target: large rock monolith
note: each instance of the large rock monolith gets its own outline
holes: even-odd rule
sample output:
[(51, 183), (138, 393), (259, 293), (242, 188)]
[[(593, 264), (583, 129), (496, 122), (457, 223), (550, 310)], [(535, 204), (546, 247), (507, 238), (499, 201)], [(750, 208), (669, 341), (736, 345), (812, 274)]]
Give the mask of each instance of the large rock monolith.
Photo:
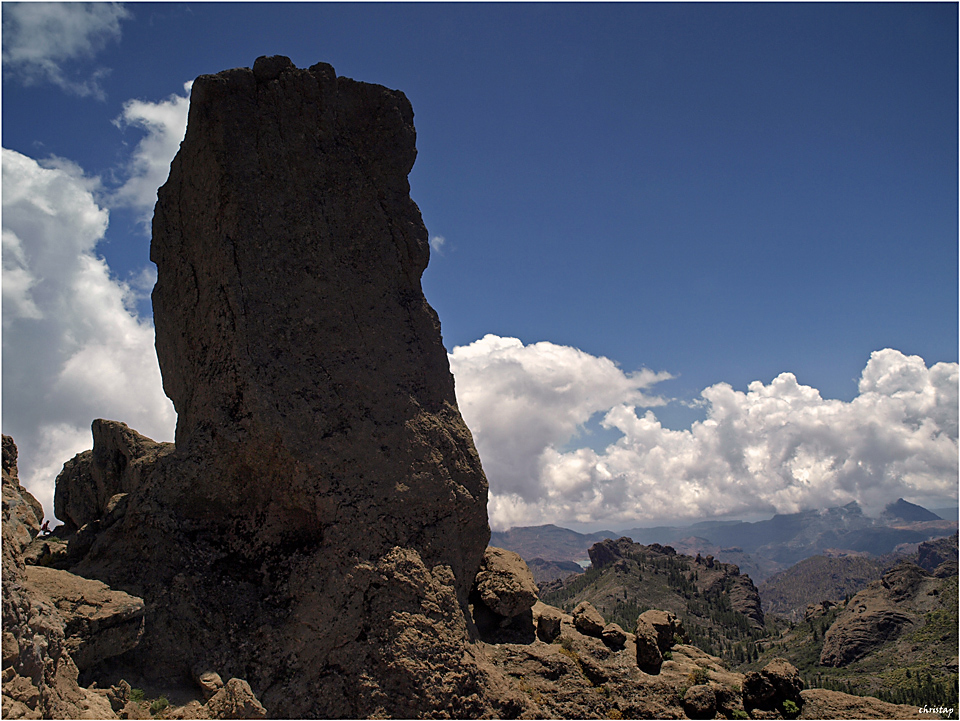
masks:
[(298, 70), (286, 57), (269, 57), (247, 67), (198, 78), (193, 85), (187, 132), (156, 205), (151, 253), (159, 274), (153, 297), (157, 350), (165, 388), (178, 413), (175, 452), (160, 455), (129, 493), (123, 518), (101, 532), (78, 568), (145, 599), (147, 622), (141, 645), (124, 659), (139, 673), (188, 678), (198, 664), (224, 678), (245, 678), (270, 714), (286, 718), (493, 714), (471, 638), (467, 599), (488, 541), (487, 484), (470, 434), (459, 413), (438, 319), (422, 293), (420, 279), (428, 260), (428, 235), (406, 181), (416, 156), (412, 106), (401, 92), (340, 77), (325, 63)]

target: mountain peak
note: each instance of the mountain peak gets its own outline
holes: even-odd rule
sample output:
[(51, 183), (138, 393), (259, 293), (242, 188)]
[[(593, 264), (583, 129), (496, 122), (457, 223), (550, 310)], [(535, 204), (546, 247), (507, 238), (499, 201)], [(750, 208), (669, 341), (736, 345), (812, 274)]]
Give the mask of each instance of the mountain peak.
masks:
[(902, 498), (900, 498), (895, 502), (888, 504), (881, 515), (882, 519), (896, 519), (913, 522), (942, 520), (939, 516), (923, 507), (909, 502)]

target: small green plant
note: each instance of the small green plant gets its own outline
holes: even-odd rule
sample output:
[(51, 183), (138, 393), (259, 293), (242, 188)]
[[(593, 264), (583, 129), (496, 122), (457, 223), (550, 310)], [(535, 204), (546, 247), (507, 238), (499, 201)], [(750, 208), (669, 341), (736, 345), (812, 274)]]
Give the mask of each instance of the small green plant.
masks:
[(709, 680), (709, 675), (706, 669), (699, 667), (689, 674), (688, 679), (691, 686), (707, 684)]
[(143, 702), (145, 698), (144, 691), (138, 688), (132, 688), (129, 694), (129, 700), (135, 703), (139, 703)]
[(789, 717), (795, 717), (799, 712), (799, 708), (795, 702), (788, 699), (783, 701), (783, 709), (785, 714)]
[(165, 696), (161, 696), (153, 701), (150, 706), (150, 713), (154, 715), (158, 714), (169, 706), (169, 701)]
[(673, 656), (673, 655), (671, 651), (667, 651), (663, 653), (662, 657), (664, 661), (671, 660), (672, 660)]
[(744, 710), (739, 708), (732, 709), (731, 715), (733, 719), (749, 719), (749, 715)]

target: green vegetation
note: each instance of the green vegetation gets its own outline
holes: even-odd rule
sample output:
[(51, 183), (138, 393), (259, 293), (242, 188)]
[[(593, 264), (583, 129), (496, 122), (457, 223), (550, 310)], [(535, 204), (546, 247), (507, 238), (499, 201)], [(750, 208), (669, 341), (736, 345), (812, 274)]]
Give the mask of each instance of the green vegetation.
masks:
[(160, 697), (153, 701), (150, 705), (150, 711), (151, 715), (156, 715), (163, 711), (169, 706), (169, 702), (166, 697), (161, 695)]
[(785, 715), (789, 717), (794, 717), (798, 715), (800, 710), (796, 703), (790, 699), (786, 699), (783, 703), (783, 710)]
[(723, 578), (723, 571), (698, 566), (689, 556), (664, 554), (644, 549), (625, 556), (623, 560), (600, 569), (592, 568), (555, 591), (544, 594), (542, 598), (545, 603), (560, 607), (569, 612), (581, 601), (589, 601), (608, 622), (616, 623), (629, 632), (633, 630), (638, 616), (648, 609), (657, 608), (675, 612), (683, 623), (688, 637), (677, 642), (688, 642), (734, 665), (757, 658), (756, 642), (767, 635), (767, 631), (755, 627), (748, 617), (732, 608), (729, 596), (734, 578)]
[(958, 627), (958, 613), (957, 576), (942, 581), (927, 597), (937, 599), (936, 607), (922, 615), (923, 622), (897, 639), (890, 641), (859, 660), (843, 668), (822, 667), (818, 664), (825, 632), (844, 609), (845, 603), (829, 610), (826, 614), (784, 627), (778, 635), (761, 641), (762, 650), (758, 659), (741, 665), (737, 670), (744, 671), (759, 669), (776, 656), (784, 657), (799, 669), (806, 688), (823, 688), (855, 695), (869, 695), (891, 703), (954, 709), (954, 719), (960, 706), (957, 672), (949, 670), (949, 661), (955, 656)]
[(145, 699), (145, 695), (143, 690), (138, 688), (132, 688), (129, 694), (129, 700), (135, 703), (142, 703)]

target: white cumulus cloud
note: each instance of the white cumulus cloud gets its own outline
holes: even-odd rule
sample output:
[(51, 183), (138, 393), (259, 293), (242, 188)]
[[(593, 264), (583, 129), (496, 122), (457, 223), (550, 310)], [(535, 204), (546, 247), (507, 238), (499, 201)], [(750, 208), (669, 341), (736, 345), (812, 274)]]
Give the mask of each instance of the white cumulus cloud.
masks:
[(155, 103), (141, 100), (129, 100), (124, 104), (122, 114), (114, 123), (119, 127), (131, 126), (144, 130), (145, 134), (137, 145), (125, 170), (126, 179), (110, 198), (111, 205), (132, 207), (139, 212), (141, 222), (147, 223), (151, 220), (157, 197), (157, 189), (167, 180), (171, 162), (178, 151), (185, 134), (192, 81), (184, 84), (186, 95), (182, 96), (174, 94), (163, 100)]
[(82, 96), (104, 97), (100, 82), (107, 71), (101, 68), (80, 77), (68, 65), (73, 61), (91, 58), (111, 41), (120, 39), (121, 22), (130, 15), (121, 3), (37, 2), (4, 2), (2, 8), (2, 27), (3, 39), (2, 56), (4, 75), (28, 85), (50, 82), (69, 92)]
[[(849, 402), (821, 398), (817, 389), (799, 384), (792, 373), (782, 373), (767, 386), (757, 380), (743, 393), (722, 382), (701, 392), (708, 417), (685, 430), (664, 429), (652, 411), (638, 412), (657, 403), (642, 392), (667, 374), (624, 374), (608, 360), (545, 342), (524, 347), (518, 340), (489, 337), (451, 353), (461, 411), (472, 430), (491, 485), (489, 512), (493, 528), (567, 521), (614, 524), (721, 515), (795, 511), (857, 501), (868, 508), (877, 508), (901, 496), (915, 499), (957, 496), (958, 472), (958, 364), (940, 362), (929, 369), (921, 358), (886, 349), (873, 353), (861, 377), (858, 396)], [(561, 448), (594, 411), (606, 411), (602, 425), (623, 435), (601, 452), (588, 447), (565, 452)]]
[(104, 260), (95, 251), (106, 230), (110, 216), (94, 201), (94, 182), (68, 163), (47, 163), (48, 167), (14, 151), (2, 149), (3, 320), (3, 431), (13, 436), (20, 450), (21, 480), (42, 503), (51, 517), (54, 480), (64, 461), (91, 446), (90, 423), (97, 416), (119, 420), (158, 440), (172, 440), (175, 424), (173, 405), (163, 394), (151, 323), (138, 318), (132, 309), (136, 290), (112, 277)]
[(495, 523), (501, 520), (497, 511), (502, 498), (513, 498), (522, 506), (535, 504), (556, 491), (540, 470), (544, 457), (574, 438), (593, 415), (624, 402), (647, 406), (663, 405), (665, 400), (646, 392), (655, 384), (671, 377), (669, 373), (656, 373), (646, 369), (627, 374), (611, 360), (591, 355), (572, 347), (543, 342), (525, 345), (518, 339), (487, 335), (472, 344), (455, 348), (450, 355), (451, 367), (456, 378), (458, 403), (463, 417), (472, 431), (492, 488), (491, 513)]

